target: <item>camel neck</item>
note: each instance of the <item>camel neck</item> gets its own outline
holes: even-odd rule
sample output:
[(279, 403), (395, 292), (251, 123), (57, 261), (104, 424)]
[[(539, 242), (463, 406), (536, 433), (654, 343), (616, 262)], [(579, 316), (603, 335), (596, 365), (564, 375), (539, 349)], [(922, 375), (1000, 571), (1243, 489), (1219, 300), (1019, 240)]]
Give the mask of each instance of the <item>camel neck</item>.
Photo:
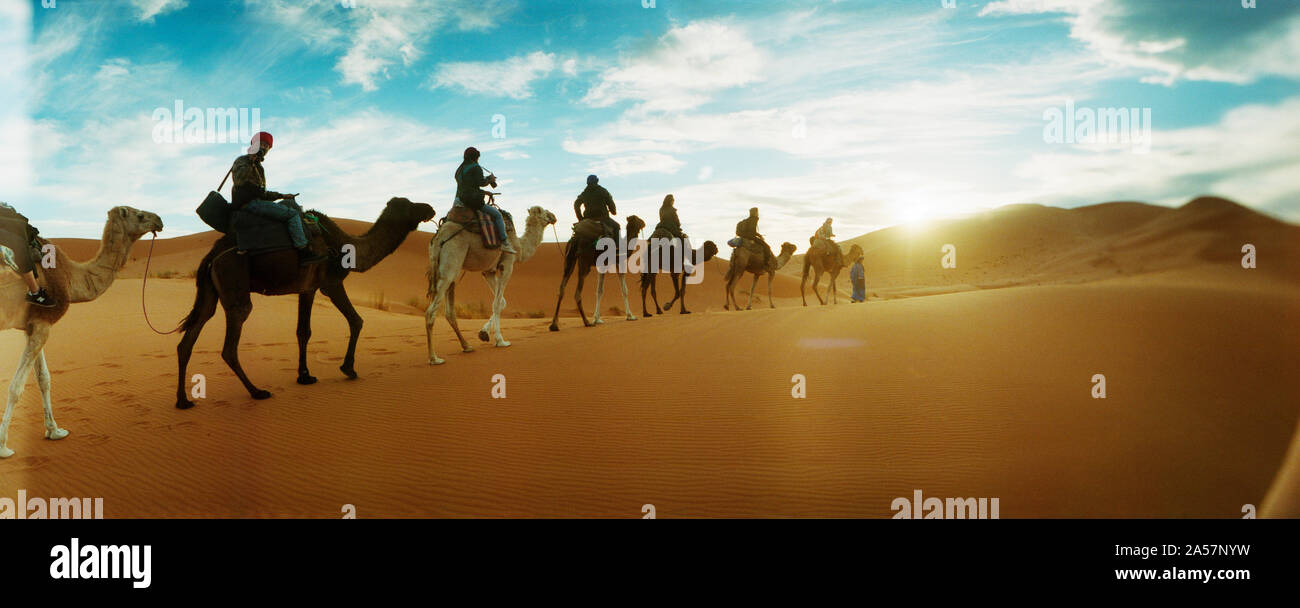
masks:
[(78, 262), (68, 259), (60, 253), (56, 253), (56, 270), (60, 264), (68, 268), (69, 288), (69, 300), (74, 303), (94, 300), (104, 293), (114, 281), (117, 273), (128, 261), (131, 247), (134, 241), (110, 220), (106, 225), (98, 252), (95, 257), (86, 262)]

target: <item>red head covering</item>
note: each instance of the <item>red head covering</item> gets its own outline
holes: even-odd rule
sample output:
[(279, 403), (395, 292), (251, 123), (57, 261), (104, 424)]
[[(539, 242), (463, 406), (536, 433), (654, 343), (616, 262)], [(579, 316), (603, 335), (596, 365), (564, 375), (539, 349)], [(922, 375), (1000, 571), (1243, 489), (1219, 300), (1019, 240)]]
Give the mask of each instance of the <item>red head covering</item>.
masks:
[(273, 140), (272, 135), (266, 132), (259, 132), (250, 140), (249, 153), (251, 154), (259, 151), (263, 142), (268, 149), (273, 146)]

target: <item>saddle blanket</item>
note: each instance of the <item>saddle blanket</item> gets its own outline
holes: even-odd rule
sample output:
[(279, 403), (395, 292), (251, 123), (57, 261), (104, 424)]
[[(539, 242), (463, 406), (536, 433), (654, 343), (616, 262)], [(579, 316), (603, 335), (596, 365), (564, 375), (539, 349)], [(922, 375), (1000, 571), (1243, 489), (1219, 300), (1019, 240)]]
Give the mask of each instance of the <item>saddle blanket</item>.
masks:
[[(490, 215), (483, 210), (475, 211), (458, 204), (452, 207), (444, 217), (443, 221), (450, 221), (460, 224), (467, 230), (473, 233), (480, 234), (483, 244), (486, 248), (493, 249), (499, 247), (507, 235), (498, 234), (495, 223)], [(510, 213), (500, 209), (508, 232), (514, 229), (513, 219)]]

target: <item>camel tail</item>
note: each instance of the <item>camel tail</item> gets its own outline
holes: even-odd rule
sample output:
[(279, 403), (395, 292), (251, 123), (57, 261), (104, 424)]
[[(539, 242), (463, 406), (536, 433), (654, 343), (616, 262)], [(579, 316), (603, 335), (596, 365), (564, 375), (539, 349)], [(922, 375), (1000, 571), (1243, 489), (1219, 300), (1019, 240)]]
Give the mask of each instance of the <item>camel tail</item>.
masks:
[(206, 291), (215, 291), (215, 285), (212, 278), (212, 264), (217, 252), (215, 248), (204, 257), (195, 273), (196, 283), (196, 294), (194, 307), (180, 323), (178, 329), (180, 331), (187, 331), (200, 322), (200, 304)]

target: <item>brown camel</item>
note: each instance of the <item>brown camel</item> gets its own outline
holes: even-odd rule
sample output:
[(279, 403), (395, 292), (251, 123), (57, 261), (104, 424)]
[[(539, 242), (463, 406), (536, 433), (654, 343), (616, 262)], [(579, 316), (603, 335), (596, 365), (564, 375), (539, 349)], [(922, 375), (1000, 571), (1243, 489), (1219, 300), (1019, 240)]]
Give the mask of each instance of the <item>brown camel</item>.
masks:
[[(109, 210), (99, 251), (89, 262), (74, 262), (56, 248), (53, 267), (38, 269), (39, 280), (57, 305), (51, 308), (40, 308), (29, 305), (25, 297), (26, 290), (11, 272), (0, 271), (0, 329), (22, 329), (27, 335), (27, 342), (8, 392), (8, 398), (0, 427), (0, 458), (11, 457), (14, 452), (5, 446), (14, 406), (22, 396), (29, 373), (35, 365), (44, 408), (45, 438), (53, 440), (63, 439), (69, 431), (58, 427), (52, 414), (51, 376), (43, 351), (53, 325), (64, 316), (70, 304), (92, 301), (104, 293), (114, 281), (116, 274), (128, 261), (132, 244), (145, 234), (162, 230), (164, 224), (158, 215), (123, 206)], [(41, 238), (42, 246), (49, 243)]]
[(500, 248), (490, 249), (483, 246), (481, 235), (466, 229), (458, 223), (445, 221), (431, 240), (428, 248), (429, 268), (426, 274), (429, 284), (430, 303), (425, 312), (427, 342), (430, 365), (440, 365), (446, 361), (436, 355), (433, 338), (434, 323), (445, 299), (445, 316), (461, 344), (463, 352), (473, 352), (472, 348), (460, 332), (455, 311), (455, 288), (458, 276), (467, 271), (481, 272), (493, 294), (493, 312), (479, 333), (480, 340), (488, 342), (494, 329), (497, 348), (510, 346), (501, 333), (500, 316), (506, 305), (505, 292), (516, 264), (527, 261), (535, 254), (544, 236), (544, 229), (558, 220), (552, 213), (539, 206), (532, 206), (529, 211), (523, 236), (516, 235), (513, 225), (508, 237), (517, 254), (503, 254)]
[[(829, 303), (838, 303), (836, 284), (838, 273), (853, 260), (864, 253), (858, 244), (853, 244), (847, 257), (838, 243), (828, 242), (826, 248), (813, 246), (804, 257), (801, 281), (801, 296), (804, 306), (807, 306), (806, 297), (804, 291), (810, 267), (815, 273), (812, 287), (812, 291), (822, 305)], [(818, 293), (817, 286), (824, 271), (830, 274), (826, 300)], [(815, 244), (816, 237), (812, 237), (809, 242)]]
[(746, 272), (754, 275), (745, 311), (752, 309), (752, 301), (757, 282), (762, 274), (768, 274), (768, 299), (770, 308), (776, 308), (772, 299), (772, 286), (777, 271), (789, 262), (797, 248), (794, 244), (786, 242), (782, 244), (780, 256), (765, 261), (766, 252), (745, 246), (735, 248), (731, 257), (726, 277), (724, 309), (731, 309), (730, 305), (734, 304), (734, 310), (741, 310), (734, 296), (735, 285)]
[[(695, 264), (710, 261), (719, 251), (714, 241), (706, 241), (700, 250), (689, 250), (689, 239), (676, 240), (668, 230), (657, 227), (647, 242), (645, 263), (647, 268), (641, 273), (641, 294), (644, 317), (653, 317), (646, 308), (646, 295), (648, 290), (656, 309), (656, 313), (662, 315), (664, 310), (671, 310), (674, 303), (680, 299), (679, 314), (691, 314), (686, 308), (685, 295), (688, 275), (693, 271), (691, 267)], [(675, 294), (661, 309), (657, 299), (656, 276), (662, 272), (668, 272)], [(659, 266), (652, 272), (649, 265), (653, 259)], [(679, 255), (684, 272), (677, 272)], [(681, 252), (691, 252), (687, 256)]]
[(297, 265), (297, 251), (289, 250), (251, 257), (237, 250), (233, 233), (216, 241), (196, 272), (197, 293), (193, 309), (179, 326), (186, 332), (177, 348), (179, 371), (176, 408), (187, 409), (196, 405), (187, 398), (186, 369), (195, 343), (205, 323), (215, 314), (218, 301), (226, 312), (226, 332), (222, 356), (254, 399), (267, 399), (272, 394), (256, 387), (248, 379), (238, 360), (238, 345), (244, 322), (252, 311), (250, 293), (255, 292), (270, 295), (299, 295), (297, 334), (299, 349), (298, 384), (314, 384), (317, 379), (309, 374), (306, 361), (306, 346), (311, 335), (310, 320), (313, 301), (318, 290), (327, 296), (348, 321), (350, 337), (346, 355), (340, 369), (350, 380), (357, 377), (354, 367), (355, 349), (363, 321), (348, 298), (343, 283), (352, 270), (365, 272), (393, 252), (420, 223), (434, 218), (432, 206), (402, 198), (392, 198), (369, 231), (359, 236), (349, 235), (329, 218), (316, 211), (308, 212), (317, 217), (323, 234), (315, 239), (340, 255), (327, 262), (302, 268)]
[[(593, 320), (589, 322), (582, 305), (582, 292), (586, 276), (596, 264), (598, 257), (597, 243), (601, 237), (599, 221), (587, 219), (575, 224), (574, 234), (566, 245), (564, 253), (564, 269), (553, 320), (549, 327), (550, 331), (559, 331), (558, 318), (566, 286), (570, 276), (577, 266), (578, 283), (575, 293), (575, 301), (584, 326), (589, 327), (603, 323), (601, 319), (600, 303), (603, 291), (605, 272), (598, 268), (596, 307)], [(646, 223), (637, 216), (633, 215), (627, 217), (626, 228), (629, 250)], [(637, 320), (628, 307), (625, 274), (619, 271), (616, 260), (614, 268), (623, 296), (627, 320)]]

